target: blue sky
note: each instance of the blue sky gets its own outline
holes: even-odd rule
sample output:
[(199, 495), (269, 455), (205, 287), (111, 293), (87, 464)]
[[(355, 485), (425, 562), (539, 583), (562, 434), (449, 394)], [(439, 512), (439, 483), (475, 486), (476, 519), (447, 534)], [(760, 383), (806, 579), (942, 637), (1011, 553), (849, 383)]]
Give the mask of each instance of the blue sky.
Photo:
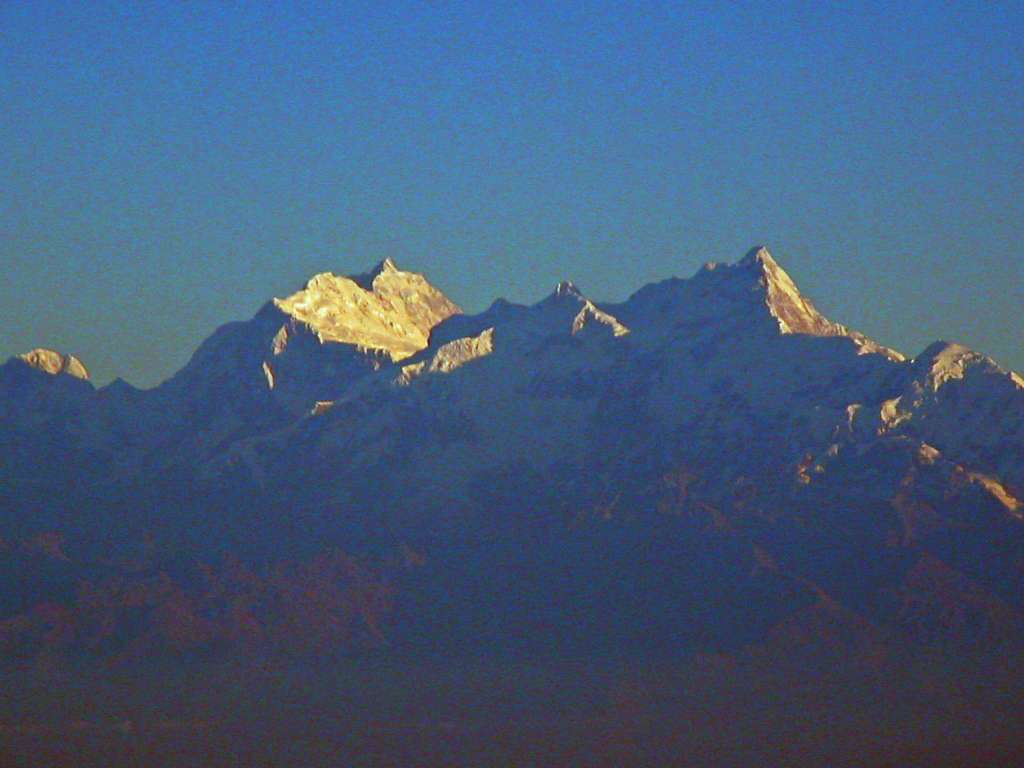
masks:
[(102, 383), (116, 375), (150, 386), (175, 371), (218, 324), (251, 316), (265, 299), (295, 290), (312, 272), (360, 272), (386, 256), (426, 274), (468, 310), (480, 310), (496, 296), (535, 302), (566, 277), (597, 299), (620, 299), (652, 279), (691, 274), (706, 260), (733, 261), (762, 241), (825, 313), (911, 355), (939, 337), (964, 342), (1021, 371), (1024, 365), (1024, 79), (1024, 4), (1016, 3), (781, 4), (575, 3), (171, 3), (0, 3), (0, 296), (2, 357), (42, 344), (78, 354)]

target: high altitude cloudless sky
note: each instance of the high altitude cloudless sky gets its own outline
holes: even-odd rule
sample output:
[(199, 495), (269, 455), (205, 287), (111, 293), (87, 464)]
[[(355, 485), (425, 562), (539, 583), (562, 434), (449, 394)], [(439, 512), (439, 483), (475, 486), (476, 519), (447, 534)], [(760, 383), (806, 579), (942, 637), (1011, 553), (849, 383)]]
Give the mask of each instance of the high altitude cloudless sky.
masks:
[(0, 356), (43, 345), (80, 355), (100, 383), (120, 375), (139, 385), (153, 385), (181, 366), (202, 339), (225, 321), (249, 318), (269, 297), (286, 295), (316, 272), (360, 273), (385, 256), (426, 275), (468, 310), (480, 310), (497, 296), (535, 302), (565, 277), (596, 299), (619, 300), (648, 281), (693, 273), (705, 260), (736, 261), (753, 244), (763, 242), (825, 313), (913, 356), (938, 337), (961, 341), (1024, 371), (1024, 6), (1021, 2), (699, 3), (390, 3), (233, 3), (30, 2), (0, 1)]

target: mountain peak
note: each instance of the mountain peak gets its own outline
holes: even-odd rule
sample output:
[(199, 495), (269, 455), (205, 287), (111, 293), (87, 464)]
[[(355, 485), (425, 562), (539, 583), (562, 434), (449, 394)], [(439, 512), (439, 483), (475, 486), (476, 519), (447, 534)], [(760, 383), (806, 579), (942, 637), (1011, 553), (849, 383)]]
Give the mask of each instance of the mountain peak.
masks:
[(1014, 372), (1003, 368), (990, 358), (963, 345), (945, 340), (941, 340), (933, 343), (914, 359), (913, 363), (933, 390), (938, 390), (945, 382), (965, 378), (969, 369), (979, 369), (990, 374), (1008, 378), (1018, 388), (1024, 388), (1024, 379)]
[(65, 374), (75, 378), (87, 381), (89, 380), (89, 374), (83, 363), (75, 355), (65, 354), (47, 348), (37, 348), (17, 356), (20, 360), (36, 370), (52, 375), (58, 375)]
[(733, 314), (780, 333), (832, 337), (842, 336), (853, 340), (861, 353), (878, 353), (895, 360), (902, 360), (903, 356), (822, 315), (810, 299), (805, 297), (790, 276), (779, 264), (765, 246), (758, 245), (748, 250), (739, 261), (729, 264), (705, 263), (691, 279), (674, 278), (647, 286), (634, 293), (621, 309), (621, 317), (629, 326), (639, 325), (636, 315), (676, 313), (682, 322), (697, 326), (711, 320)]
[(769, 268), (778, 268), (777, 262), (775, 261), (767, 247), (763, 245), (756, 245), (748, 251), (739, 263), (741, 265), (760, 265)]
[(893, 359), (902, 359), (902, 355), (876, 343), (861, 334), (833, 321), (822, 315), (812, 301), (804, 296), (790, 276), (776, 261), (764, 245), (752, 247), (737, 265), (739, 269), (755, 271), (759, 288), (764, 289), (764, 301), (782, 333), (804, 334), (819, 336), (844, 336), (852, 339), (866, 352), (881, 353)]
[(878, 343), (861, 333), (829, 319), (820, 313), (811, 300), (803, 296), (787, 272), (778, 265), (766, 250), (761, 248), (755, 257), (764, 270), (763, 281), (767, 288), (767, 301), (772, 314), (777, 318), (784, 333), (800, 333), (821, 336), (840, 336), (852, 339), (863, 353), (881, 354), (896, 362), (905, 359), (901, 353)]
[(558, 283), (553, 290), (540, 304), (546, 304), (568, 300), (578, 303), (586, 301), (586, 297), (572, 281), (564, 280)]
[(765, 245), (759, 245), (750, 249), (735, 267), (745, 274), (753, 273), (759, 286), (764, 292), (764, 301), (772, 315), (776, 320), (782, 333), (799, 333), (822, 336), (835, 335), (845, 335), (847, 330), (823, 317), (811, 301), (804, 297), (790, 276), (775, 260)]
[(576, 298), (583, 298), (583, 294), (572, 281), (564, 280), (558, 283), (554, 290), (553, 295), (557, 297), (570, 296)]
[(390, 257), (386, 257), (375, 265), (369, 272), (349, 276), (350, 279), (365, 290), (372, 290), (374, 281), (383, 274), (396, 274), (402, 272), (397, 265)]
[(919, 355), (914, 359), (918, 361), (925, 360), (931, 361), (943, 357), (947, 358), (960, 357), (973, 352), (970, 349), (960, 344), (942, 339), (932, 343)]
[(790, 276), (778, 263), (765, 246), (756, 246), (748, 251), (744, 258), (736, 265), (742, 269), (752, 271), (757, 275), (762, 285), (768, 289), (772, 299), (779, 300), (787, 299), (801, 305), (801, 309), (807, 313), (819, 314), (802, 294)]
[(462, 310), (420, 274), (401, 270), (387, 257), (368, 273), (352, 276), (341, 276), (328, 272), (315, 275), (302, 290), (282, 299), (273, 299), (273, 305), (281, 311), (304, 324), (318, 335), (321, 341), (343, 343), (385, 352), (394, 360), (404, 359), (427, 346), (430, 330), (441, 321)]

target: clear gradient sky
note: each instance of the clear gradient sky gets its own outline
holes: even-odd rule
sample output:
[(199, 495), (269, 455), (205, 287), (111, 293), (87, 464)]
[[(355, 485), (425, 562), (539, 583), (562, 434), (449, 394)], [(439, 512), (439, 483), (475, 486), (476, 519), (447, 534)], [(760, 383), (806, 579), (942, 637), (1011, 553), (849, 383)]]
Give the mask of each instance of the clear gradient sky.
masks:
[(175, 371), (218, 324), (251, 316), (265, 299), (295, 290), (315, 271), (359, 272), (386, 256), (427, 276), (468, 310), (480, 310), (498, 295), (531, 303), (567, 277), (596, 299), (622, 299), (646, 281), (693, 273), (704, 260), (733, 261), (762, 241), (825, 313), (911, 355), (938, 338), (956, 339), (1024, 371), (1024, 5), (1020, 3), (816, 3), (323, 3), (72, 3), (0, 1), (0, 357), (43, 345), (78, 354), (102, 384), (116, 375), (150, 386)]

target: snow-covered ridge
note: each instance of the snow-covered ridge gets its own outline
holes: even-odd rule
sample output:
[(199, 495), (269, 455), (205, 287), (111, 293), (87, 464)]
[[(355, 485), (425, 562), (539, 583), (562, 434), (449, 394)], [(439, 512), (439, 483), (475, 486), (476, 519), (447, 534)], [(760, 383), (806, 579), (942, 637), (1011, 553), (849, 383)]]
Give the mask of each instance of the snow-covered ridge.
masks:
[(494, 350), (494, 327), (486, 329), (477, 336), (460, 338), (441, 345), (429, 360), (423, 360), (403, 366), (396, 382), (400, 384), (407, 384), (424, 373), (448, 373), (472, 361), (492, 354)]
[(587, 410), (604, 397), (601, 414), (632, 408), (656, 424), (698, 425), (693, 440), (717, 441), (779, 421), (770, 436), (782, 445), (766, 452), (776, 456), (797, 444), (816, 454), (831, 431), (865, 443), (894, 438), (923, 441), (966, 466), (1009, 480), (1018, 489), (1024, 478), (1024, 380), (958, 345), (937, 344), (912, 361), (823, 316), (763, 246), (733, 264), (708, 265), (689, 279), (674, 278), (642, 288), (621, 305), (595, 303), (567, 280), (531, 307), (499, 300), (481, 314), (467, 315), (421, 275), (401, 270), (388, 259), (366, 274), (345, 277), (326, 272), (314, 276), (295, 294), (268, 302), (253, 318), (221, 327), (204, 342), (183, 370), (152, 392), (112, 386), (95, 396), (56, 390), (89, 390), (68, 379), (45, 388), (24, 366), (85, 379), (88, 373), (75, 357), (38, 349), (12, 364), (3, 393), (15, 411), (31, 401), (41, 422), (59, 411), (60, 399), (75, 395), (86, 453), (97, 435), (116, 435), (141, 456), (196, 465), (226, 452), (232, 443), (289, 427), (331, 402), (373, 402), (373, 411), (400, 396), (431, 410), (462, 402), (460, 418), (486, 425), (497, 446), (510, 444), (554, 446), (569, 426), (585, 430), (601, 419)]
[(623, 336), (629, 333), (629, 329), (610, 314), (600, 309), (589, 300), (585, 300), (582, 308), (573, 321), (571, 334), (576, 335), (593, 325), (604, 326), (611, 330), (615, 337)]

